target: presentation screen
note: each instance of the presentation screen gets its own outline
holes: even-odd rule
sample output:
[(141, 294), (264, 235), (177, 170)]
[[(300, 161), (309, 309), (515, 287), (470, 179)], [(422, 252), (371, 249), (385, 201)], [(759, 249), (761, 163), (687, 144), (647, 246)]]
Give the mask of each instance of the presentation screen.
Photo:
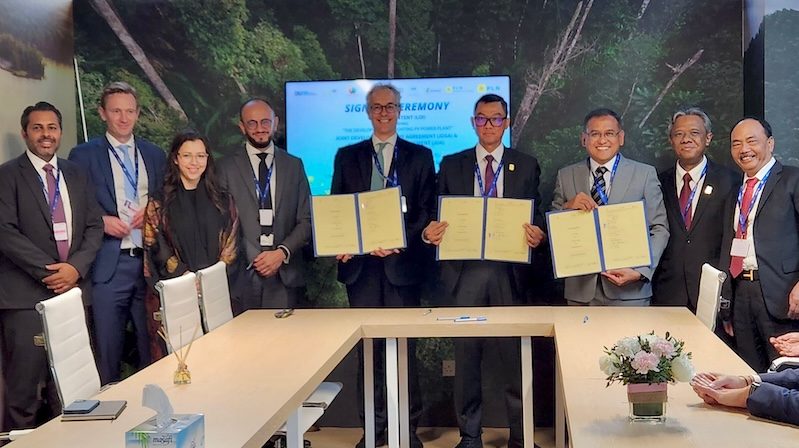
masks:
[[(329, 194), (335, 156), (337, 149), (371, 137), (372, 129), (366, 110), (366, 95), (374, 84), (391, 82), (400, 92), (402, 108), (398, 123), (398, 135), (402, 138), (428, 147), (433, 151), (436, 167), (443, 156), (476, 145), (477, 138), (470, 122), (475, 102), (481, 96), (489, 93), (498, 94), (509, 102), (510, 80), (507, 76), (377, 80), (303, 81), (285, 83), (287, 150), (303, 160), (313, 194)], [(508, 129), (503, 141), (506, 146), (510, 146), (510, 133)]]

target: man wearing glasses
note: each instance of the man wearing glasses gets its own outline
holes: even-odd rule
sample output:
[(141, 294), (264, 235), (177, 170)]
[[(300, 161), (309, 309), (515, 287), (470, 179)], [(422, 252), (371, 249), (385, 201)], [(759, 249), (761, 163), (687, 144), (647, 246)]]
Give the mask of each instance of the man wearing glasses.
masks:
[[(367, 94), (367, 113), (373, 128), (372, 138), (339, 149), (335, 158), (331, 194), (348, 194), (400, 186), (407, 244), (405, 249), (377, 250), (364, 256), (339, 255), (338, 280), (346, 285), (350, 307), (357, 308), (397, 307), (418, 307), (420, 303), (420, 287), (431, 267), (432, 254), (421, 239), (422, 231), (432, 218), (435, 205), (435, 174), (431, 149), (398, 138), (397, 125), (401, 110), (400, 93), (392, 84), (376, 84)], [(376, 446), (385, 445), (387, 428), (384, 343), (375, 340), (374, 360), (375, 389), (374, 393)], [(422, 447), (422, 443), (416, 435), (416, 425), (422, 410), (415, 359), (415, 343), (411, 339), (408, 343), (410, 410), (410, 438), (412, 448)], [(362, 397), (362, 372), (359, 367), (359, 397)], [(355, 446), (362, 447), (366, 441), (362, 440)], [(359, 347), (359, 357), (362, 362), (362, 351)]]
[[(533, 199), (537, 210), (539, 200), (540, 167), (535, 157), (503, 146), (502, 138), (509, 125), (507, 102), (499, 95), (489, 94), (481, 97), (475, 105), (472, 123), (478, 138), (476, 146), (443, 158), (440, 167), (438, 182), (438, 195), (455, 195), (526, 199)], [(454, 389), (456, 412), (460, 429), (461, 440), (457, 448), (482, 448), (481, 429), (482, 386), (481, 364), (484, 352), (493, 351), (498, 353), (506, 376), (503, 381), (510, 433), (509, 448), (532, 446), (532, 440), (524, 444), (521, 402), (521, 372), (519, 338), (455, 338), (456, 377)], [(455, 306), (499, 306), (524, 305), (531, 265), (479, 260), (475, 261), (444, 261), (440, 262), (442, 286)], [(536, 209), (534, 222), (523, 224), (527, 243), (532, 248), (537, 248), (545, 239), (542, 216)], [(432, 221), (424, 231), (424, 239), (435, 246), (440, 244), (447, 228), (447, 222)]]
[(654, 167), (625, 158), (619, 152), (625, 137), (620, 118), (613, 110), (601, 108), (589, 112), (584, 121), (581, 143), (588, 153), (588, 159), (558, 170), (551, 210), (571, 209), (588, 210), (604, 205), (644, 200), (653, 265), (636, 268), (611, 269), (601, 273), (566, 278), (564, 295), (570, 305), (648, 306), (652, 295), (651, 279), (669, 239), (669, 229), (659, 180)]
[(233, 197), (237, 205), (241, 227), (240, 259), (243, 272), (239, 272), (233, 288), (233, 307), (236, 314), (250, 309), (269, 308), (292, 308), (303, 298), (305, 289), (303, 247), (309, 242), (311, 233), (309, 200), (310, 190), (302, 161), (274, 144), (272, 137), (278, 124), (278, 118), (270, 104), (262, 98), (251, 98), (241, 105), (239, 127), (246, 140), (244, 148), (222, 160), (219, 169), (221, 183)]

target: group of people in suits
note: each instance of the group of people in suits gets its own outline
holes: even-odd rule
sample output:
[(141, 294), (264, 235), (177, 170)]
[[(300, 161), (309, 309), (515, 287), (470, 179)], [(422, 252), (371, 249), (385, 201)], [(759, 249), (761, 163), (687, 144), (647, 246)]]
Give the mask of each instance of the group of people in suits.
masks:
[[(302, 161), (273, 143), (279, 120), (267, 99), (247, 99), (238, 112), (244, 147), (216, 163), (207, 139), (192, 130), (177, 133), (167, 153), (133, 133), (140, 110), (134, 88), (116, 81), (104, 88), (98, 109), (107, 133), (73, 149), (68, 160), (56, 158), (61, 132), (61, 112), (46, 102), (25, 109), (21, 122), (27, 153), (0, 166), (0, 318), (8, 429), (32, 427), (58, 412), (43, 348), (32, 343), (42, 326), (34, 307), (37, 302), (80, 285), (90, 312), (102, 383), (119, 380), (127, 326), (133, 324), (140, 367), (163, 355), (154, 314), (159, 305), (152, 288), (155, 282), (224, 261), (228, 266), (234, 313), (256, 308), (290, 308), (304, 297), (305, 250), (311, 238), (310, 190)], [(604, 107), (587, 113), (580, 140), (588, 159), (558, 170), (551, 210), (589, 210), (605, 205), (644, 200), (653, 265), (566, 278), (564, 297), (571, 306), (622, 306), (675, 305), (696, 309), (701, 264), (708, 262), (730, 273), (723, 295), (731, 304), (721, 314), (725, 334), (736, 337), (738, 350), (749, 364), (761, 372), (777, 352), (768, 339), (799, 328), (799, 191), (799, 169), (784, 167), (772, 157), (774, 142), (768, 122), (757, 118), (742, 119), (733, 129), (731, 155), (745, 176), (713, 162), (704, 154), (712, 140), (711, 119), (697, 107), (675, 112), (667, 135), (677, 158), (675, 166), (658, 175), (654, 168), (621, 155), (625, 137), (620, 115)], [(337, 150), (330, 193), (354, 193), (400, 186), (408, 247), (401, 249), (378, 249), (367, 255), (338, 254), (338, 280), (345, 285), (351, 307), (420, 307), (422, 286), (437, 270), (444, 304), (458, 306), (509, 306), (523, 304), (534, 283), (536, 265), (481, 260), (441, 261), (435, 270), (432, 251), (446, 236), (448, 223), (437, 220), (437, 195), (532, 199), (539, 205), (541, 169), (535, 157), (502, 144), (509, 122), (507, 101), (491, 93), (476, 100), (471, 121), (477, 137), (476, 145), (443, 158), (437, 175), (431, 150), (401, 138), (396, 130), (401, 111), (401, 92), (390, 84), (376, 84), (366, 95), (366, 110), (374, 132), (369, 139)], [(496, 351), (504, 365), (502, 381), (510, 431), (509, 447), (524, 447), (518, 339), (474, 338), (456, 340), (455, 408), (461, 436), (458, 448), (482, 447), (482, 362), (487, 351)], [(385, 443), (387, 425), (383, 345), (375, 344), (375, 430), (378, 446)], [(413, 448), (423, 446), (415, 431), (422, 409), (414, 342), (409, 341), (410, 438)], [(546, 247), (546, 228), (539, 206), (522, 230), (528, 246), (537, 253)], [(706, 386), (720, 390), (726, 382), (707, 376)]]

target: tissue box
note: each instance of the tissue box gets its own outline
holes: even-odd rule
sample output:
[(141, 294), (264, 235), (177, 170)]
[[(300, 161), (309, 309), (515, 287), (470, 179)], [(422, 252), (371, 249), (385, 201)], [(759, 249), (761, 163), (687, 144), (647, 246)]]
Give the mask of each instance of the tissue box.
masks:
[(164, 429), (157, 431), (155, 416), (126, 432), (125, 437), (125, 448), (205, 448), (204, 425), (204, 414), (176, 414), (172, 416), (173, 422)]

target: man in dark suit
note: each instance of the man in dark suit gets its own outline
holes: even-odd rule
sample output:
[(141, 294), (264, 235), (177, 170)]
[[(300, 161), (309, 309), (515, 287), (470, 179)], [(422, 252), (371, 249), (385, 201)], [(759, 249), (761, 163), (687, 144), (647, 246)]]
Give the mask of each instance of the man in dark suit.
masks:
[(33, 339), (43, 331), (41, 319), (34, 305), (77, 286), (83, 288), (85, 302), (89, 300), (89, 270), (102, 239), (101, 213), (94, 199), (92, 186), (78, 166), (55, 156), (61, 140), (61, 114), (52, 104), (40, 102), (25, 109), (21, 117), (22, 135), (28, 149), (23, 155), (0, 166), (0, 344), (2, 348), (4, 381), (7, 388), (6, 403), (6, 426), (10, 429), (32, 428), (44, 422), (36, 415), (47, 414), (47, 420), (61, 411), (49, 370), (44, 346), (36, 346)]
[(669, 128), (669, 140), (677, 158), (676, 165), (659, 174), (669, 226), (669, 240), (654, 276), (652, 305), (669, 306), (685, 306), (696, 313), (702, 264), (707, 263), (718, 268), (722, 235), (724, 206), (728, 197), (740, 185), (739, 175), (707, 158), (704, 154), (712, 139), (711, 121), (705, 112), (698, 108), (693, 107), (674, 113)]
[(135, 90), (125, 82), (112, 82), (105, 87), (102, 93), (98, 110), (107, 127), (106, 134), (75, 147), (68, 158), (82, 167), (92, 180), (97, 200), (104, 212), (103, 218), (105, 235), (93, 267), (92, 276), (94, 296), (92, 307), (93, 311), (99, 371), (103, 384), (120, 380), (120, 372), (127, 322), (132, 321), (135, 332), (140, 368), (151, 363), (147, 319), (153, 319), (145, 310), (145, 297), (147, 289), (143, 273), (143, 246), (141, 228), (148, 195), (161, 188), (166, 161), (164, 152), (160, 148), (140, 137), (134, 137), (133, 132), (140, 110)]
[[(540, 167), (535, 157), (504, 147), (502, 137), (509, 124), (506, 100), (490, 93), (480, 98), (475, 105), (472, 123), (479, 140), (477, 146), (446, 157), (442, 160), (438, 177), (438, 195), (455, 195), (529, 199), (534, 199), (536, 208), (534, 222), (523, 225), (527, 243), (532, 248), (538, 247), (546, 237), (541, 228), (544, 219), (538, 210), (539, 200)], [(498, 351), (506, 376), (504, 383), (510, 433), (509, 448), (532, 446), (532, 441), (524, 442), (521, 403), (521, 376), (520, 347), (518, 338), (455, 338), (456, 377), (454, 393), (461, 438), (458, 448), (482, 447), (481, 432), (482, 381), (481, 366), (484, 352), (494, 350)], [(524, 305), (531, 265), (489, 261), (444, 261), (440, 263), (442, 286), (456, 306), (495, 306)], [(434, 245), (439, 245), (446, 233), (447, 222), (434, 221), (424, 230), (424, 239)]]
[(310, 190), (302, 161), (273, 144), (272, 136), (278, 124), (278, 119), (269, 103), (265, 99), (255, 98), (247, 101), (241, 106), (239, 128), (247, 140), (245, 147), (222, 160), (219, 169), (221, 183), (233, 197), (237, 205), (241, 227), (240, 258), (243, 270), (234, 281), (233, 296), (234, 312), (238, 313), (249, 309), (294, 307), (303, 296), (305, 288), (303, 247), (308, 243), (311, 234), (310, 213)]
[(743, 183), (736, 197), (731, 197), (726, 208), (720, 266), (730, 271), (721, 296), (732, 301), (731, 310), (721, 310), (725, 331), (735, 338), (739, 355), (756, 371), (765, 371), (771, 361), (779, 355), (769, 342), (770, 338), (799, 329), (799, 168), (783, 165), (772, 156), (775, 143), (769, 123), (760, 118), (744, 118), (736, 124), (731, 133), (731, 157), (744, 173)]
[[(400, 92), (391, 84), (376, 84), (367, 95), (367, 112), (373, 127), (373, 134), (370, 139), (339, 149), (335, 158), (331, 194), (348, 194), (399, 186), (401, 190), (407, 243), (407, 248), (387, 250), (380, 249), (364, 256), (339, 255), (338, 280), (346, 285), (350, 306), (354, 308), (369, 307), (416, 307), (420, 305), (420, 288), (433, 257), (421, 238), (422, 231), (431, 219), (435, 204), (435, 174), (431, 149), (400, 139), (397, 134), (397, 123), (401, 110)], [(384, 342), (375, 340), (375, 433), (378, 446), (385, 443), (387, 427)], [(408, 341), (410, 412), (410, 445), (415, 448), (423, 446), (416, 434), (416, 427), (422, 408), (415, 358), (415, 342)], [(362, 381), (358, 382), (359, 397), (362, 397)], [(362, 352), (359, 347), (359, 356), (362, 361)], [(362, 438), (357, 447), (364, 445)], [(359, 367), (359, 380), (363, 377)]]

